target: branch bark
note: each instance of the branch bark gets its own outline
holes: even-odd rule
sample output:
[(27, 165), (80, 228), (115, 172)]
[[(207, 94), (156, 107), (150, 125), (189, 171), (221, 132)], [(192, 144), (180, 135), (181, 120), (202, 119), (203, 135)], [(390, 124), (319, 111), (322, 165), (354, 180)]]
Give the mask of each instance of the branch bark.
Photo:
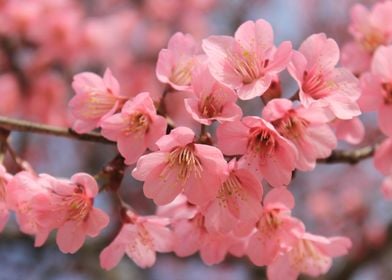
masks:
[(29, 132), (34, 133), (50, 135), (69, 138), (77, 140), (92, 142), (102, 143), (107, 144), (115, 144), (115, 142), (110, 141), (105, 138), (98, 133), (93, 132), (89, 133), (79, 134), (71, 129), (48, 125), (40, 124), (28, 121), (16, 119), (0, 116), (0, 128), (11, 131)]
[(374, 155), (377, 145), (370, 145), (372, 146), (368, 146), (354, 150), (349, 151), (343, 150), (334, 150), (330, 156), (324, 159), (320, 159), (316, 161), (319, 163), (324, 163), (328, 164), (333, 163), (343, 163), (356, 164), (362, 160), (372, 157)]

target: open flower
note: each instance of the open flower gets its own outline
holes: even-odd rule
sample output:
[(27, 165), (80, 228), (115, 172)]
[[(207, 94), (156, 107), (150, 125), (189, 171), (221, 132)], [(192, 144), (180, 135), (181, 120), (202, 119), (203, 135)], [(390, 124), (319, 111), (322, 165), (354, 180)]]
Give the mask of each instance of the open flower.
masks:
[(155, 149), (155, 142), (166, 133), (166, 122), (164, 118), (156, 114), (156, 110), (153, 101), (147, 91), (139, 94), (131, 100), (126, 102), (123, 107), (121, 113), (115, 114), (104, 119), (101, 124), (102, 128), (102, 135), (110, 140), (117, 141), (117, 146), (119, 151), (124, 158), (127, 164), (134, 164), (140, 156), (144, 153), (147, 148)]
[(106, 69), (103, 79), (94, 73), (87, 72), (81, 73), (75, 76), (72, 86), (76, 93), (76, 95), (69, 101), (69, 109), (74, 119), (72, 127), (77, 133), (85, 133), (99, 126), (102, 119), (114, 113), (120, 106), (124, 99), (120, 94), (120, 89), (118, 81), (113, 76), (110, 70)]
[(270, 123), (261, 118), (255, 117), (246, 117), (239, 121), (225, 123), (219, 126), (217, 130), (218, 146), (225, 155), (243, 155), (240, 162), (246, 165), (252, 171), (259, 176), (265, 178), (267, 182), (274, 186), (279, 187), (283, 185), (287, 185), (290, 181), (292, 171), (295, 167), (297, 159), (297, 150), (291, 142), (280, 135)]
[(190, 88), (192, 77), (192, 72), (194, 68), (198, 63), (200, 53), (198, 45), (190, 34), (185, 34), (178, 32), (173, 35), (169, 41), (167, 49), (162, 49), (159, 54), (156, 70), (156, 74), (160, 82), (169, 84), (174, 88), (178, 90), (186, 90)]
[(307, 108), (301, 106), (297, 108), (293, 107), (293, 103), (287, 99), (273, 99), (264, 107), (262, 114), (265, 119), (273, 124), (277, 131), (284, 137), (292, 142), (296, 147), (298, 151), (298, 155), (296, 163), (296, 167), (301, 170), (310, 170), (315, 167), (317, 159), (328, 157), (337, 144), (337, 141), (334, 133), (328, 125), (329, 120), (321, 109), (315, 106)]
[(289, 72), (293, 78), (297, 81), (299, 88), (299, 96), (301, 102), (306, 108), (314, 104), (329, 110), (330, 114), (340, 119), (350, 119), (361, 114), (357, 102), (356, 102), (360, 95), (359, 85), (358, 81), (353, 74), (346, 69), (335, 67), (339, 59), (339, 48), (337, 44), (333, 39), (327, 38), (325, 34), (321, 33), (312, 35), (305, 40), (301, 45), (298, 52), (294, 52), (292, 56), (292, 60), (288, 67)]
[(150, 267), (155, 263), (156, 257), (156, 252), (168, 252), (173, 250), (173, 237), (172, 233), (167, 226), (169, 223), (169, 219), (155, 216), (151, 216), (141, 217), (129, 211), (127, 213), (127, 221), (122, 226), (121, 230), (111, 244), (104, 249), (100, 255), (100, 259), (101, 267), (107, 270), (114, 268), (120, 261), (122, 257), (126, 254), (140, 267), (145, 268)]
[(241, 108), (235, 103), (237, 99), (234, 91), (217, 82), (210, 74), (206, 64), (203, 64), (196, 68), (193, 74), (192, 90), (194, 94), (194, 97), (184, 99), (186, 109), (197, 122), (207, 125), (210, 125), (214, 119), (220, 122), (237, 120), (241, 118), (242, 114)]
[(224, 36), (211, 36), (204, 40), (202, 44), (203, 49), (208, 57), (210, 71), (216, 80), (232, 89), (236, 90), (239, 98), (246, 100), (259, 96), (267, 91), (275, 75), (285, 69), (291, 57), (292, 47), (290, 42), (284, 41), (277, 49), (274, 45), (273, 31), (271, 25), (266, 21), (261, 19), (256, 21), (248, 21), (242, 24), (237, 30), (234, 37)]
[(145, 181), (143, 188), (146, 196), (153, 199), (156, 204), (163, 205), (172, 201), (179, 194), (184, 190), (185, 194), (190, 202), (199, 205), (203, 204), (207, 201), (212, 199), (216, 196), (219, 187), (226, 175), (226, 163), (220, 150), (211, 146), (194, 143), (194, 133), (191, 129), (184, 127), (180, 127), (172, 130), (170, 134), (162, 137), (156, 143), (160, 150), (143, 156), (138, 160), (137, 165), (131, 174), (138, 180)]
[(7, 196), (8, 182), (11, 180), (12, 176), (6, 172), (6, 171), (5, 167), (1, 164), (0, 165), (0, 232), (3, 230), (8, 220), (9, 215), (7, 203)]
[(276, 261), (269, 265), (267, 271), (268, 279), (273, 280), (278, 280), (282, 279), (293, 280), (297, 279), (298, 275), (301, 273), (314, 277), (324, 274), (329, 270), (332, 264), (332, 258), (345, 255), (351, 247), (351, 242), (348, 238), (342, 237), (336, 237), (328, 238), (307, 233), (297, 232), (298, 239), (293, 248), (286, 253), (279, 256)]

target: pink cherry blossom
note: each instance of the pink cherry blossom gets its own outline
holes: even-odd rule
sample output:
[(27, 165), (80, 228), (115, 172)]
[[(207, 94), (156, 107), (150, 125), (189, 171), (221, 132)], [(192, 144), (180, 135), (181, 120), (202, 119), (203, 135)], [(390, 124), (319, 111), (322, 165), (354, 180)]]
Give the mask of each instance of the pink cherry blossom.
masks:
[(284, 187), (272, 189), (264, 198), (262, 215), (257, 225), (257, 229), (255, 233), (251, 235), (247, 250), (247, 254), (250, 258), (252, 262), (259, 266), (272, 264), (278, 256), (278, 254), (287, 250), (295, 243), (296, 239), (293, 233), (294, 230), (300, 231), (304, 231), (304, 226), (300, 221), (290, 216), (291, 214), (291, 210), (294, 206), (294, 198), (290, 192)]
[(178, 32), (173, 35), (169, 41), (167, 49), (162, 49), (159, 54), (156, 69), (156, 74), (159, 80), (163, 83), (167, 83), (177, 90), (186, 90), (190, 88), (192, 77), (192, 70), (198, 63), (200, 53), (198, 44), (190, 34), (185, 34)]
[(244, 117), (241, 121), (237, 121), (220, 125), (217, 130), (218, 146), (225, 155), (243, 155), (240, 161), (248, 166), (254, 172), (258, 175), (264, 177), (268, 183), (277, 187), (288, 184), (291, 179), (291, 175), (292, 171), (295, 167), (297, 159), (297, 150), (291, 142), (280, 135), (270, 123), (261, 118), (255, 117)]
[(43, 186), (48, 184), (45, 177), (39, 177), (28, 172), (24, 171), (14, 176), (9, 182), (7, 188), (7, 204), (10, 210), (15, 211), (17, 220), (21, 231), (27, 234), (35, 235), (35, 246), (42, 246), (48, 237), (49, 233), (53, 230), (54, 227), (48, 225), (42, 218), (43, 213), (47, 213), (55, 217), (54, 213), (50, 211), (51, 200), (48, 189)]
[(269, 102), (263, 110), (262, 115), (267, 121), (271, 122), (281, 135), (292, 142), (296, 147), (298, 151), (298, 156), (296, 166), (299, 170), (310, 170), (315, 167), (317, 159), (328, 157), (337, 144), (336, 136), (328, 125), (329, 120), (321, 109), (315, 106), (307, 108), (301, 106), (294, 109), (293, 103), (287, 99), (274, 99)]
[(381, 191), (385, 199), (392, 200), (392, 175), (385, 177), (382, 183), (381, 187)]
[(184, 192), (190, 202), (199, 205), (203, 204), (207, 201), (212, 199), (216, 196), (219, 187), (226, 175), (226, 163), (220, 150), (211, 146), (194, 143), (195, 135), (191, 129), (184, 127), (179, 127), (171, 131), (171, 133), (160, 138), (156, 143), (160, 150), (143, 156), (138, 160), (137, 165), (131, 174), (138, 180), (145, 181), (143, 188), (146, 196), (153, 199), (156, 204), (163, 205), (172, 201), (179, 194), (184, 190)]
[(386, 47), (380, 46), (375, 53), (371, 65), (371, 74), (369, 73), (364, 74), (361, 78), (362, 95), (360, 101), (361, 106), (367, 111), (378, 111), (378, 120), (379, 126), (382, 132), (389, 136), (392, 136), (392, 126), (391, 122), (392, 114), (392, 61), (391, 63), (392, 55), (392, 47), (390, 46)]
[(268, 279), (273, 280), (278, 280), (282, 279), (293, 280), (297, 279), (298, 275), (301, 273), (314, 277), (324, 274), (329, 270), (332, 264), (332, 258), (345, 255), (351, 247), (351, 242), (348, 238), (342, 237), (336, 237), (328, 238), (307, 233), (297, 232), (298, 240), (294, 247), (285, 254), (280, 255), (270, 266), (269, 264), (267, 271)]
[(209, 59), (209, 66), (211, 73), (215, 79), (232, 89), (236, 90), (240, 99), (248, 100), (261, 95), (268, 89), (275, 75), (285, 69), (291, 57), (292, 47), (290, 42), (286, 41), (281, 44), (277, 49), (274, 45), (273, 31), (270, 24), (264, 20), (261, 19), (256, 21), (248, 21), (242, 24), (237, 30), (234, 37), (224, 36), (211, 36), (204, 40), (202, 46)]
[(339, 59), (339, 47), (333, 39), (327, 38), (325, 34), (321, 33), (312, 35), (305, 40), (301, 45), (298, 52), (294, 52), (292, 56), (292, 60), (288, 68), (291, 75), (297, 82), (299, 87), (299, 96), (302, 104), (307, 107), (314, 103), (329, 110), (332, 115), (340, 119), (350, 119), (361, 114), (357, 102), (360, 95), (358, 80), (347, 69), (335, 67)]
[(349, 120), (343, 120), (335, 119), (331, 124), (335, 131), (335, 134), (338, 139), (346, 141), (348, 143), (353, 144), (355, 145), (361, 143), (365, 136), (365, 129), (364, 125), (361, 120), (357, 117), (355, 117)]
[(100, 253), (100, 259), (101, 267), (107, 270), (114, 268), (120, 261), (124, 254), (127, 254), (139, 267), (144, 268), (150, 267), (155, 263), (156, 257), (156, 252), (168, 252), (173, 250), (173, 235), (168, 227), (169, 219), (155, 216), (151, 216), (141, 217), (129, 211), (127, 213), (128, 221), (122, 225), (121, 230), (113, 241)]
[(263, 189), (261, 184), (257, 178), (252, 173), (245, 169), (240, 168), (234, 158), (228, 165), (229, 175), (220, 187), (216, 198), (209, 203), (204, 207), (205, 219), (205, 226), (209, 232), (214, 232), (227, 233), (238, 227), (245, 228), (253, 228), (261, 212), (261, 201)]
[(77, 133), (85, 133), (99, 126), (102, 119), (113, 114), (120, 106), (123, 99), (120, 95), (120, 87), (117, 81), (113, 76), (110, 70), (108, 68), (102, 78), (93, 73), (87, 72), (81, 73), (75, 76), (72, 86), (76, 93), (76, 95), (69, 101), (69, 109), (74, 119), (72, 127)]
[(202, 64), (194, 70), (192, 77), (192, 89), (195, 97), (185, 99), (185, 106), (187, 110), (196, 121), (209, 126), (214, 119), (220, 122), (237, 120), (241, 118), (242, 114), (241, 108), (235, 103), (237, 98), (234, 92), (230, 89), (223, 85), (218, 83), (210, 74), (206, 64)]
[(58, 180), (52, 187), (50, 191), (53, 209), (58, 214), (57, 219), (60, 224), (58, 230), (56, 240), (60, 250), (64, 253), (75, 253), (84, 243), (86, 236), (94, 237), (98, 236), (102, 229), (108, 225), (109, 221), (108, 215), (101, 210), (93, 206), (94, 198), (98, 192), (98, 187), (96, 182), (93, 177), (85, 173), (77, 173), (71, 177), (70, 181), (62, 180)]
[(131, 100), (126, 102), (123, 107), (121, 113), (115, 114), (104, 119), (101, 123), (102, 130), (101, 132), (104, 137), (117, 142), (118, 150), (125, 159), (126, 164), (134, 164), (138, 159), (146, 150), (148, 148), (152, 150), (155, 149), (155, 142), (166, 133), (166, 122), (164, 118), (157, 115), (153, 101), (147, 91), (139, 94)]
[(6, 172), (6, 171), (5, 167), (1, 164), (0, 165), (0, 232), (3, 230), (8, 220), (9, 214), (7, 202), (7, 196), (8, 182), (11, 180), (12, 176)]
[(350, 32), (354, 38), (354, 41), (348, 43), (344, 49), (342, 61), (345, 67), (347, 67), (355, 73), (359, 73), (367, 71), (370, 65), (372, 55), (380, 45), (389, 45), (392, 41), (392, 20), (390, 16), (392, 12), (392, 1), (377, 2), (370, 12), (363, 4), (355, 4), (351, 9), (351, 22), (349, 28)]

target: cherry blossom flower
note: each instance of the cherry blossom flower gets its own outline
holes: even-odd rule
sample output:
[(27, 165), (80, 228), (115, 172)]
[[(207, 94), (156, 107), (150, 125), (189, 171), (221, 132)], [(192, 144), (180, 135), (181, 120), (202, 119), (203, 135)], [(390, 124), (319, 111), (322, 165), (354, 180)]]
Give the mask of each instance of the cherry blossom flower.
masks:
[(297, 232), (298, 240), (294, 247), (285, 254), (280, 255), (270, 266), (269, 264), (267, 271), (268, 279), (273, 280), (278, 280), (282, 279), (293, 280), (297, 279), (298, 275), (301, 273), (314, 277), (324, 274), (329, 270), (332, 264), (332, 258), (347, 254), (348, 249), (351, 247), (351, 242), (348, 238), (342, 237), (336, 237), (328, 238), (307, 233)]
[(120, 93), (120, 87), (117, 81), (113, 76), (110, 70), (108, 68), (102, 78), (93, 73), (87, 72), (81, 73), (75, 76), (72, 86), (76, 93), (76, 95), (69, 101), (69, 109), (74, 119), (72, 127), (77, 133), (85, 133), (99, 126), (104, 118), (113, 114), (120, 106), (124, 100)]
[(348, 143), (353, 144), (355, 145), (361, 143), (365, 136), (365, 129), (364, 125), (361, 120), (357, 117), (353, 118), (348, 120), (342, 120), (336, 119), (331, 123), (330, 124), (333, 129), (334, 127), (336, 138), (338, 139), (346, 141)]
[(392, 42), (392, 20), (390, 16), (392, 12), (392, 1), (377, 2), (370, 12), (363, 4), (355, 4), (351, 9), (351, 22), (349, 27), (349, 31), (355, 39), (343, 47), (342, 61), (343, 65), (355, 73), (361, 73), (367, 71), (370, 66), (372, 56), (379, 46), (388, 45)]
[(263, 204), (263, 209), (260, 220), (258, 222), (256, 232), (251, 235), (248, 245), (247, 254), (253, 263), (260, 266), (264, 265), (268, 265), (274, 262), (278, 255), (278, 254), (287, 250), (295, 243), (296, 237), (293, 232), (295, 230), (300, 231), (304, 231), (304, 225), (298, 220), (290, 216), (291, 215), (291, 211), (294, 207), (294, 198), (290, 192), (284, 187), (280, 187), (271, 190), (264, 199)]
[(291, 142), (280, 135), (270, 123), (261, 118), (255, 117), (244, 117), (241, 121), (237, 121), (223, 124), (218, 127), (217, 132), (218, 146), (225, 155), (243, 155), (240, 162), (247, 165), (256, 174), (265, 178), (267, 182), (274, 186), (278, 187), (289, 183), (291, 179), (291, 175), (292, 171), (295, 167), (297, 159), (297, 151), (295, 147)]
[(35, 246), (42, 246), (48, 237), (49, 233), (53, 230), (54, 227), (41, 218), (47, 213), (51, 218), (56, 217), (53, 212), (50, 212), (51, 201), (49, 191), (42, 185), (48, 185), (45, 177), (39, 177), (26, 171), (23, 171), (14, 176), (9, 182), (7, 188), (7, 204), (10, 210), (15, 211), (17, 221), (21, 231), (27, 234), (35, 235)]
[(155, 149), (155, 142), (166, 133), (166, 122), (164, 118), (156, 114), (156, 110), (153, 102), (148, 92), (142, 92), (131, 100), (126, 102), (123, 107), (121, 113), (115, 114), (104, 119), (101, 123), (102, 130), (101, 132), (104, 137), (117, 142), (118, 150), (125, 159), (126, 164), (134, 164), (140, 156), (144, 153), (147, 148)]
[(57, 183), (52, 184), (50, 191), (53, 209), (56, 213), (59, 224), (56, 240), (60, 250), (64, 253), (75, 253), (84, 243), (86, 236), (94, 237), (98, 236), (102, 229), (108, 225), (109, 221), (108, 215), (101, 210), (93, 206), (94, 198), (98, 192), (98, 187), (96, 182), (93, 177), (85, 173), (77, 173), (71, 177), (70, 181), (64, 180), (57, 180)]
[(159, 54), (156, 69), (156, 74), (159, 80), (163, 83), (167, 83), (177, 90), (186, 90), (190, 89), (192, 77), (192, 72), (194, 68), (198, 63), (200, 53), (198, 45), (190, 34), (185, 34), (178, 32), (172, 36), (168, 44), (168, 49), (162, 49)]
[[(205, 206), (203, 212), (205, 216), (205, 226), (209, 232), (214, 232), (227, 233), (236, 228), (247, 228), (252, 229), (259, 218), (261, 211), (261, 201), (263, 189), (261, 184), (257, 178), (252, 173), (245, 169), (239, 167), (235, 159), (234, 159), (228, 164), (229, 175), (220, 187), (216, 198)], [(243, 232), (247, 230), (242, 230)]]
[(226, 175), (226, 163), (220, 150), (211, 146), (193, 143), (195, 135), (191, 129), (184, 127), (179, 127), (171, 131), (169, 135), (162, 136), (156, 143), (160, 150), (143, 156), (138, 160), (137, 165), (131, 174), (138, 180), (145, 181), (143, 188), (146, 196), (153, 199), (156, 204), (163, 205), (172, 201), (179, 194), (184, 190), (184, 192), (190, 202), (198, 205), (203, 204), (216, 196), (219, 187)]
[(281, 44), (277, 49), (274, 45), (273, 31), (270, 24), (264, 20), (261, 19), (256, 21), (248, 21), (242, 24), (237, 30), (234, 37), (224, 36), (211, 36), (203, 40), (202, 47), (208, 57), (210, 71), (216, 80), (232, 89), (236, 90), (240, 99), (248, 100), (261, 95), (267, 91), (275, 75), (285, 69), (291, 57), (292, 47), (290, 42), (286, 41)]
[(192, 90), (195, 96), (191, 98), (187, 98), (184, 100), (186, 109), (192, 116), (198, 122), (209, 126), (214, 119), (220, 122), (237, 120), (241, 118), (242, 114), (241, 108), (235, 103), (237, 98), (234, 92), (230, 89), (223, 85), (218, 83), (210, 74), (206, 64), (202, 64), (194, 70), (192, 77)]
[(121, 230), (111, 244), (104, 249), (100, 255), (100, 259), (101, 267), (107, 270), (114, 268), (120, 261), (122, 257), (126, 254), (140, 267), (145, 268), (150, 267), (155, 263), (156, 257), (156, 252), (168, 252), (173, 250), (173, 235), (167, 226), (169, 223), (169, 219), (155, 216), (151, 216), (141, 217), (129, 211), (126, 213), (128, 220), (122, 226)]
[(356, 100), (360, 97), (359, 85), (358, 81), (353, 74), (346, 69), (335, 67), (339, 59), (339, 47), (333, 39), (327, 38), (325, 34), (321, 33), (312, 35), (305, 40), (301, 45), (298, 52), (294, 52), (292, 56), (292, 60), (288, 67), (289, 72), (293, 78), (297, 81), (299, 88), (299, 95), (301, 103), (307, 108), (314, 103), (329, 110), (330, 114), (340, 119), (350, 119), (361, 114)]
[(271, 122), (281, 135), (292, 142), (296, 147), (298, 151), (298, 156), (296, 164), (297, 168), (304, 171), (314, 169), (317, 158), (324, 158), (329, 156), (338, 143), (332, 130), (328, 125), (329, 120), (321, 109), (315, 106), (307, 108), (301, 107), (294, 108), (292, 102), (287, 99), (274, 99), (269, 102), (263, 110), (262, 115), (267, 121)]
[(361, 78), (362, 95), (360, 101), (361, 107), (363, 107), (365, 111), (371, 111), (378, 110), (378, 123), (382, 132), (389, 136), (392, 136), (392, 125), (390, 121), (392, 117), (392, 61), (391, 63), (392, 55), (392, 47), (390, 46), (386, 47), (380, 46), (375, 53), (371, 65), (371, 73), (364, 74)]

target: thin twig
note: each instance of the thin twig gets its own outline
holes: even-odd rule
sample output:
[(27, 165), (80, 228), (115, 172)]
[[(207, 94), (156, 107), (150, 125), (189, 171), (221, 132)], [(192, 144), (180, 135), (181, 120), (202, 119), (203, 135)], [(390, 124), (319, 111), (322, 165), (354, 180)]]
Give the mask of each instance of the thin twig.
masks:
[(40, 124), (28, 121), (11, 118), (0, 116), (0, 128), (12, 131), (29, 132), (34, 133), (51, 135), (60, 137), (64, 137), (83, 141), (103, 143), (106, 144), (115, 144), (115, 142), (110, 141), (106, 139), (98, 133), (91, 132), (89, 133), (79, 134), (71, 129), (63, 128), (55, 126), (49, 125)]
[(330, 156), (324, 159), (320, 159), (316, 161), (319, 163), (324, 163), (328, 164), (333, 163), (344, 163), (355, 164), (362, 160), (369, 158), (373, 156), (376, 149), (377, 145), (371, 145), (373, 146), (368, 146), (354, 150), (349, 151), (341, 150), (334, 150)]

